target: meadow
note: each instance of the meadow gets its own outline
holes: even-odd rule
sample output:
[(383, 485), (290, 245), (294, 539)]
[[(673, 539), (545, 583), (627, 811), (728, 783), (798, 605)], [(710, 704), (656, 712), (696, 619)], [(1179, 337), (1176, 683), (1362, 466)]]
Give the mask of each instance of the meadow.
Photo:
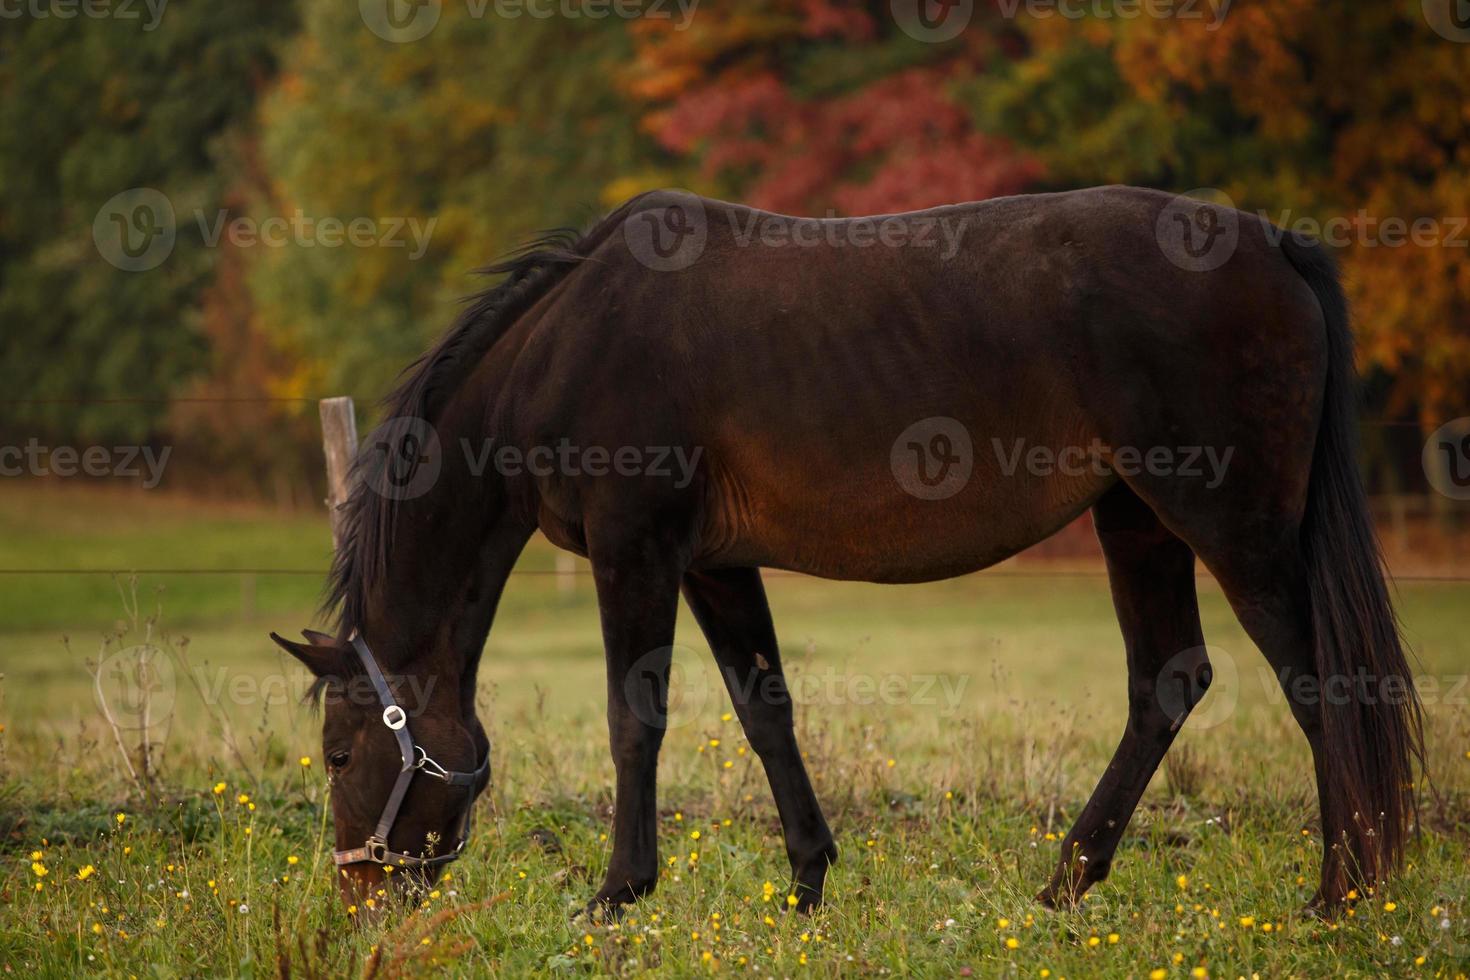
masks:
[[(1315, 884), (1320, 846), (1308, 754), (1267, 668), (1209, 579), (1200, 582), (1205, 630), (1219, 678), (1146, 795), (1107, 879), (1075, 911), (1049, 912), (1032, 901), (1056, 862), (1058, 843), (1104, 768), (1125, 720), (1124, 652), (1098, 566), (1022, 561), (947, 583), (889, 588), (768, 574), (767, 586), (791, 677), (803, 750), (842, 854), (828, 881), (827, 905), (811, 916), (785, 913), (787, 867), (774, 806), (687, 610), (679, 621), (681, 697), (659, 767), (662, 877), (658, 892), (612, 926), (572, 918), (594, 889), (607, 860), (612, 774), (606, 739), (602, 653), (589, 577), (562, 588), (549, 544), (533, 542), (512, 582), (484, 655), (479, 700), (493, 743), (494, 786), (481, 800), (467, 854), (413, 907), (348, 912), (333, 886), (318, 718), (298, 702), (308, 678), (265, 637), (310, 625), (330, 542), (324, 517), (181, 503), (164, 496), (6, 486), (0, 510), (0, 970), (35, 975), (189, 976), (494, 974), (833, 975), (853, 973), (1038, 977), (1466, 976), (1470, 964), (1470, 582), (1403, 581), (1398, 601), (1426, 697), (1431, 778), (1421, 791), (1421, 825), (1405, 873), (1330, 922), (1302, 912)], [(125, 684), (140, 645), (154, 647), (162, 678), (143, 712)], [(137, 570), (137, 575), (82, 574), (82, 569)]]

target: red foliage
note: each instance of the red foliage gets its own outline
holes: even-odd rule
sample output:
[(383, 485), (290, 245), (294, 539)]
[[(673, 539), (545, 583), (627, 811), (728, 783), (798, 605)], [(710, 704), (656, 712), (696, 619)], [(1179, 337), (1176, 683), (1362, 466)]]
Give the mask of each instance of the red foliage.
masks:
[(748, 177), (744, 198), (753, 205), (779, 211), (801, 212), (882, 213), (1017, 193), (1041, 175), (1041, 166), (999, 139), (975, 132), (967, 114), (946, 97), (947, 72), (923, 67), (882, 78), (851, 94), (820, 101), (798, 101), (773, 73), (766, 71), (740, 78), (727, 77), (681, 95), (661, 118), (656, 135), (668, 149), (686, 154), (702, 148), (701, 160), (706, 177), (733, 173)]

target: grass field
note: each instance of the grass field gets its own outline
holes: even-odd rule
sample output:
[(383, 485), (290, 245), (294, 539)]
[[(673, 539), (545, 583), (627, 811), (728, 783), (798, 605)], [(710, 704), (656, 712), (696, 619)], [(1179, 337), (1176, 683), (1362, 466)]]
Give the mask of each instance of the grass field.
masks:
[[(317, 720), (296, 702), (307, 680), (264, 636), (309, 625), (329, 542), (322, 519), (186, 505), (163, 498), (6, 488), (0, 504), (0, 708), (0, 969), (37, 975), (297, 975), (468, 973), (872, 973), (1038, 977), (1465, 976), (1470, 954), (1470, 584), (1417, 582), (1400, 585), (1400, 609), (1426, 681), (1433, 786), (1422, 793), (1421, 832), (1405, 874), (1331, 923), (1300, 913), (1314, 886), (1319, 848), (1308, 755), (1269, 673), (1210, 582), (1201, 583), (1205, 627), (1219, 679), (1146, 796), (1107, 880), (1075, 912), (1047, 912), (1031, 901), (1056, 861), (1058, 842), (1104, 768), (1125, 718), (1123, 656), (1104, 577), (1051, 574), (1035, 563), (929, 586), (881, 587), (770, 576), (767, 585), (796, 693), (802, 744), (841, 851), (824, 908), (813, 916), (783, 915), (787, 868), (773, 804), (721, 691), (703, 687), (708, 651), (686, 613), (679, 624), (688, 696), (664, 745), (660, 789), (663, 877), (658, 892), (613, 928), (572, 921), (605, 867), (611, 798), (601, 649), (589, 579), (562, 594), (547, 544), (534, 543), (507, 595), (482, 668), (482, 715), (493, 737), (494, 787), (480, 803), (472, 845), (418, 912), (354, 924), (336, 896), (323, 837), (327, 822)], [(100, 709), (88, 661), (123, 664), (159, 609), (151, 640), (168, 651), (169, 678), (152, 702), (153, 790), (141, 792)], [(138, 622), (127, 613), (128, 584), (78, 568), (171, 569), (137, 576)], [(561, 848), (550, 853), (531, 836), (550, 829)], [(101, 688), (112, 698), (117, 678), (104, 668)], [(139, 732), (123, 735), (136, 767)], [(123, 724), (137, 719), (111, 699)]]

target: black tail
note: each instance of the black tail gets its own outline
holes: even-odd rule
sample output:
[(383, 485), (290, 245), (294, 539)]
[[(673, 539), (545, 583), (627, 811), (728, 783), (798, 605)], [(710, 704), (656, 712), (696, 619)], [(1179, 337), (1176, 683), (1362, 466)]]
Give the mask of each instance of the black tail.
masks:
[(1287, 258), (1316, 294), (1327, 324), (1329, 366), (1321, 421), (1312, 466), (1301, 539), (1308, 569), (1317, 668), (1323, 685), (1320, 699), (1326, 756), (1325, 797), (1357, 865), (1341, 868), (1351, 879), (1367, 883), (1382, 879), (1399, 864), (1415, 818), (1416, 764), (1423, 765), (1422, 714), (1383, 574), (1380, 546), (1370, 519), (1367, 498), (1357, 466), (1356, 373), (1347, 305), (1333, 258), (1320, 245), (1287, 234), (1281, 246)]

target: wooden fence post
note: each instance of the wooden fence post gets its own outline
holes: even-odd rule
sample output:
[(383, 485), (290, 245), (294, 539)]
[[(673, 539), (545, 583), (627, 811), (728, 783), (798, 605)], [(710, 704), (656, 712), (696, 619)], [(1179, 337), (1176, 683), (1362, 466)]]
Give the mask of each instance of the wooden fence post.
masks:
[(350, 492), (349, 478), (352, 464), (358, 450), (358, 437), (353, 399), (349, 397), (337, 397), (320, 400), (319, 408), (327, 473), (328, 491), (326, 501), (329, 511), (334, 548), (341, 549), (342, 521), (340, 508), (346, 501)]

